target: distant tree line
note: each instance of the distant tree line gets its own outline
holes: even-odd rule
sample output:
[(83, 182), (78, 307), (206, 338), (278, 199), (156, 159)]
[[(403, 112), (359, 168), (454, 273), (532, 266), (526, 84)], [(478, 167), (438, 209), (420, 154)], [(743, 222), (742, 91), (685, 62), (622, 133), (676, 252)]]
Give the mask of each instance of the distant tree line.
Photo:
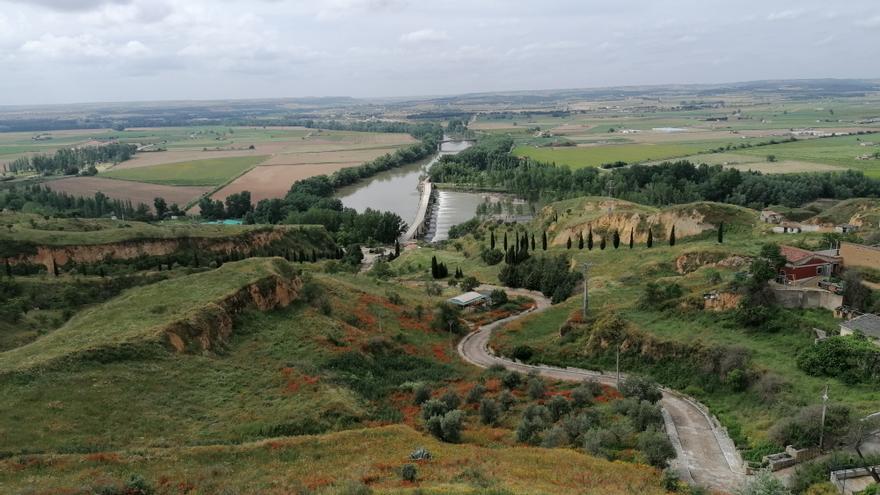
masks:
[(219, 220), (228, 218), (245, 219), (245, 223), (254, 223), (252, 219), (252, 213), (254, 210), (251, 200), (251, 193), (248, 191), (241, 192), (232, 194), (226, 197), (224, 202), (217, 200), (213, 200), (209, 197), (204, 197), (199, 201), (200, 215), (203, 219), (210, 220)]
[(101, 146), (90, 146), (75, 148), (63, 148), (56, 151), (53, 155), (41, 154), (28, 157), (20, 157), (5, 166), (8, 171), (14, 173), (33, 171), (43, 174), (53, 174), (62, 173), (66, 175), (74, 175), (91, 168), (100, 163), (119, 163), (130, 159), (135, 154), (137, 146), (131, 144), (115, 143), (111, 143)]
[(429, 171), (433, 181), (459, 183), (483, 187), (502, 187), (515, 194), (531, 200), (554, 200), (587, 195), (602, 195), (607, 193), (609, 183), (613, 183), (615, 197), (640, 203), (660, 206), (705, 200), (723, 202), (755, 208), (776, 204), (794, 207), (818, 198), (880, 197), (880, 180), (869, 178), (860, 172), (849, 170), (841, 172), (789, 174), (765, 174), (728, 169), (721, 166), (697, 165), (687, 161), (666, 162), (658, 165), (633, 165), (603, 173), (594, 168), (572, 169), (568, 167), (512, 156), (509, 152), (514, 143), (509, 137), (491, 137), (456, 155), (446, 155)]
[[(54, 191), (45, 186), (36, 184), (22, 186), (14, 185), (0, 191), (0, 209), (7, 208), (14, 211), (20, 211), (29, 203), (34, 203), (51, 210), (54, 215), (66, 217), (99, 218), (112, 215), (132, 220), (143, 221), (149, 221), (155, 219), (153, 212), (148, 205), (141, 203), (134, 204), (129, 200), (124, 201), (110, 198), (101, 192), (97, 192), (91, 197), (75, 196), (62, 192)], [(155, 204), (164, 205), (168, 214), (179, 215), (185, 214), (174, 204), (168, 206), (163, 198), (156, 198)], [(161, 217), (165, 214), (157, 212), (157, 216)]]

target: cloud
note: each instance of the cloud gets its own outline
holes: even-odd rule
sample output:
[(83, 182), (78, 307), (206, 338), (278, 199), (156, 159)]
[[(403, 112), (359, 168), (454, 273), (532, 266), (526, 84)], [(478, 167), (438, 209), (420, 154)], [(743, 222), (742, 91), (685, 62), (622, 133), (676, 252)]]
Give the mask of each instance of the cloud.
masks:
[(437, 42), (445, 41), (450, 39), (449, 35), (444, 31), (429, 29), (423, 29), (403, 34), (400, 38), (401, 41), (407, 43), (414, 43)]
[(769, 13), (766, 18), (768, 21), (789, 20), (795, 19), (802, 16), (804, 12), (802, 9), (791, 9), (787, 10), (779, 11)]
[(880, 27), (880, 15), (875, 15), (877, 16), (870, 17), (866, 19), (860, 19), (855, 22), (855, 25), (862, 27)]
[(146, 55), (151, 51), (141, 42), (136, 40), (132, 40), (122, 43), (112, 43), (98, 39), (91, 35), (67, 36), (58, 36), (47, 34), (38, 39), (27, 41), (20, 46), (21, 53), (40, 59), (64, 59), (73, 61), (93, 59), (95, 60), (122, 57), (134, 58)]
[(315, 2), (308, 0), (305, 4), (307, 8), (312, 8), (316, 3), (320, 5), (315, 12), (316, 18), (323, 20), (330, 20), (343, 18), (358, 14), (377, 13), (381, 13), (389, 11), (401, 10), (406, 7), (408, 2), (405, 0), (326, 0)]
[(132, 0), (1, 0), (7, 3), (15, 3), (27, 5), (37, 5), (54, 10), (70, 12), (81, 11), (87, 11), (96, 9), (105, 5), (114, 4), (128, 4)]

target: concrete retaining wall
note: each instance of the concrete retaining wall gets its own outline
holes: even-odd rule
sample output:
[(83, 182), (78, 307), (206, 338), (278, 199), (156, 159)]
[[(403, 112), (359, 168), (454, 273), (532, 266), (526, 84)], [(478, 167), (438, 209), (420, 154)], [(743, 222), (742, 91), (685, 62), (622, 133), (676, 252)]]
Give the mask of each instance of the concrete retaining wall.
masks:
[(843, 304), (843, 296), (822, 290), (773, 287), (773, 291), (777, 304), (787, 308), (799, 308), (803, 309), (814, 308), (824, 308), (832, 311)]

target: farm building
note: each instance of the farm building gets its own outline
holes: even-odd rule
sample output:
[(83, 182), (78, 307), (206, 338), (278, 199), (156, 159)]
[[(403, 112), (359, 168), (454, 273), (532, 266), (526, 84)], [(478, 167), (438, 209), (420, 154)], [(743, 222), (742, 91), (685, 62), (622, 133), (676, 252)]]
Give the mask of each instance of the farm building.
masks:
[(767, 223), (772, 223), (776, 224), (781, 222), (784, 220), (784, 216), (782, 214), (772, 210), (765, 209), (760, 212), (760, 218), (762, 222)]
[(471, 307), (485, 304), (488, 300), (488, 296), (485, 295), (478, 292), (471, 291), (459, 295), (452, 298), (448, 299), (448, 303), (462, 307)]
[(840, 323), (840, 335), (852, 335), (858, 333), (864, 335), (876, 344), (880, 346), (880, 316), (868, 313), (844, 322)]
[(784, 284), (819, 276), (827, 276), (838, 273), (843, 261), (835, 250), (830, 250), (815, 252), (791, 246), (784, 245), (779, 248), (786, 261), (785, 265), (780, 269), (779, 277)]

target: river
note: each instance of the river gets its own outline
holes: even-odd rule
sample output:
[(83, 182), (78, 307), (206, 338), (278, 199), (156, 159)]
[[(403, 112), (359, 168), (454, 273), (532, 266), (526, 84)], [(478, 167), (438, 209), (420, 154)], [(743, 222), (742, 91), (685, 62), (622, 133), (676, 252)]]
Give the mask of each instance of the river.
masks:
[[(440, 153), (429, 160), (383, 172), (350, 186), (340, 189), (336, 195), (346, 206), (361, 212), (368, 208), (396, 213), (409, 224), (416, 218), (420, 196), (420, 192), (417, 187), (421, 177), (441, 155), (455, 154), (466, 149), (473, 144), (469, 141), (450, 141), (442, 143)], [(433, 208), (430, 227), (425, 239), (432, 242), (448, 239), (449, 227), (469, 220), (475, 216), (477, 207), (486, 200), (486, 194), (469, 192), (438, 190), (436, 203)]]

